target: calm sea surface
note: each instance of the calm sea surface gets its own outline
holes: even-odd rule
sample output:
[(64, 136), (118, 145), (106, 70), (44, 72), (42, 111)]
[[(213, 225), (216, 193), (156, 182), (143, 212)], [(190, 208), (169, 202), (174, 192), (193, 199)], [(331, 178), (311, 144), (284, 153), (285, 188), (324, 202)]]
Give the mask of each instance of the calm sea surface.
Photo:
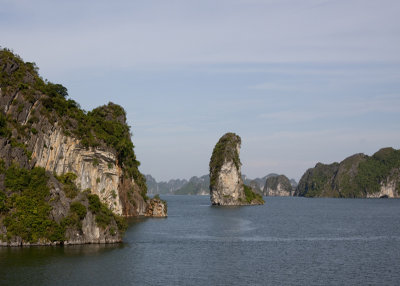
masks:
[(57, 247), (0, 248), (0, 285), (400, 285), (400, 200), (390, 199), (316, 199), (294, 198), (266, 198), (265, 206), (241, 207), (211, 207), (208, 196), (163, 196), (168, 202), (169, 217), (165, 219), (145, 219), (132, 221), (122, 244), (105, 246), (93, 245)]

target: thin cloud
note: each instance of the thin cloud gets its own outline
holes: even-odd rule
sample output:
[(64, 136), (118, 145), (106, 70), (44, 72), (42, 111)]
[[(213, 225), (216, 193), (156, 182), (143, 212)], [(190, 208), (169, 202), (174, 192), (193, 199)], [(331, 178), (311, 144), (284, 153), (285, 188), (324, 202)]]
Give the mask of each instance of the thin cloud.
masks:
[(261, 119), (292, 122), (311, 121), (327, 118), (332, 118), (355, 117), (371, 113), (391, 113), (398, 114), (400, 107), (400, 93), (398, 94), (392, 94), (379, 96), (369, 99), (355, 97), (345, 102), (346, 103), (336, 101), (330, 102), (324, 106), (315, 107), (308, 111), (292, 109), (294, 110), (284, 110), (275, 112), (263, 113), (258, 116)]
[[(44, 65), (46, 69), (56, 70), (61, 67), (116, 66), (136, 67), (151, 64), (167, 65), (172, 64), (289, 62), (344, 62), (399, 61), (400, 40), (398, 36), (398, 16), (396, 12), (400, 9), (400, 3), (396, 1), (333, 1), (329, 2), (313, 1), (257, 1), (252, 5), (245, 1), (202, 1), (201, 5), (194, 1), (177, 1), (172, 4), (161, 1), (134, 2), (130, 1), (100, 1), (93, 5), (93, 1), (41, 1), (37, 2), (17, 1), (14, 5), (8, 2), (7, 10), (3, 10), (4, 18), (19, 20), (8, 22), (3, 22), (0, 29), (3, 45), (13, 48), (18, 52), (33, 58), (40, 57), (40, 66)], [(336, 21), (339, 14), (341, 21)]]
[(135, 151), (143, 165), (141, 170), (163, 179), (203, 174), (207, 172), (209, 158), (213, 145), (224, 132), (231, 130), (243, 137), (243, 161), (250, 162), (245, 171), (250, 177), (270, 171), (282, 172), (292, 177), (299, 177), (310, 162), (321, 161), (327, 162), (336, 161), (357, 152), (372, 152), (382, 147), (398, 144), (400, 131), (395, 123), (399, 121), (400, 99), (400, 24), (398, 15), (400, 0), (368, 1), (270, 0), (138, 1), (118, 0), (114, 1), (6, 0), (0, 4), (0, 22), (1, 46), (12, 48), (27, 61), (35, 61), (41, 70), (41, 75), (52, 81), (71, 84), (70, 95), (84, 106), (92, 106), (95, 102), (112, 100), (126, 107), (134, 136)]

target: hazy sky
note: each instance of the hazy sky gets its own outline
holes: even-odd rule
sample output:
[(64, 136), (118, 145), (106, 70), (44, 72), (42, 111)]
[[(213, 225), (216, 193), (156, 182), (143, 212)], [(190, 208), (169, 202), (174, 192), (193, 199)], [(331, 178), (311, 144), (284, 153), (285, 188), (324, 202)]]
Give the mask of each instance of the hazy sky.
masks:
[(208, 173), (208, 164), (214, 145), (225, 132), (233, 131), (242, 137), (242, 172), (250, 177), (260, 177), (272, 172), (281, 173), (298, 180), (305, 171), (319, 162), (330, 163), (360, 152), (370, 155), (382, 147), (390, 146), (400, 149), (400, 1), (329, 0), (182, 0), (105, 1), (73, 0), (0, 0), (0, 45), (12, 49), (26, 61), (34, 61), (39, 66), (42, 77), (67, 86), (71, 98), (79, 102), (84, 109), (88, 110), (111, 101), (120, 104), (126, 109), (137, 156), (143, 173), (150, 173), (158, 180), (189, 177)]

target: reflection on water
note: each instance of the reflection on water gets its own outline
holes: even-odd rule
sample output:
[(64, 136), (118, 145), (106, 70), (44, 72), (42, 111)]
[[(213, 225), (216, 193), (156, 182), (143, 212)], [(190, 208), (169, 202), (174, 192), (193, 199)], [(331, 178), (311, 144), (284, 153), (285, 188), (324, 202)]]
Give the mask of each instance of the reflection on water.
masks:
[(105, 254), (116, 249), (123, 249), (125, 244), (89, 244), (87, 245), (78, 245), (56, 246), (44, 246), (22, 247), (0, 247), (0, 267), (2, 270), (18, 266), (27, 266), (25, 267), (34, 266), (45, 265), (52, 262), (52, 260), (61, 257), (67, 258), (70, 257), (74, 257), (97, 256)]
[(56, 256), (60, 255), (65, 256), (79, 256), (98, 255), (117, 248), (122, 248), (125, 246), (122, 244), (89, 244), (85, 245), (77, 245), (55, 246), (43, 246), (21, 247), (4, 247), (0, 248), (0, 258), (7, 257), (12, 258), (27, 257), (31, 257), (40, 258), (46, 256)]

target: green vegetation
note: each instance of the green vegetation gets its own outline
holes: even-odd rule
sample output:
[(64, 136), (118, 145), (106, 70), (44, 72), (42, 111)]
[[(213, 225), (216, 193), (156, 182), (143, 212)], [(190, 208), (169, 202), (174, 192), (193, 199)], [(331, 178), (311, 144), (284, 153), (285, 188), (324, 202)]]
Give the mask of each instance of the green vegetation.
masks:
[[(97, 147), (104, 144), (116, 150), (118, 162), (124, 167), (126, 174), (134, 179), (141, 189), (147, 191), (144, 177), (139, 171), (140, 162), (136, 160), (136, 156), (134, 152), (134, 146), (131, 140), (130, 128), (126, 123), (126, 114), (121, 106), (111, 103), (97, 108), (91, 111), (86, 113), (72, 100), (67, 100), (61, 96), (56, 97), (47, 97), (43, 99), (46, 110), (45, 115), (49, 116), (54, 109), (62, 121), (61, 123), (65, 131), (74, 135), (81, 140), (81, 144), (85, 147)], [(96, 167), (99, 163), (98, 159), (94, 159), (92, 164)]]
[(245, 194), (245, 199), (247, 203), (257, 202), (264, 203), (264, 201), (261, 195), (254, 192), (251, 188), (252, 187), (246, 186), (248, 185), (243, 185)]
[(340, 163), (338, 172), (335, 176), (334, 184), (334, 188), (339, 197), (351, 198), (362, 197), (363, 193), (362, 188), (357, 184), (356, 176), (359, 170), (359, 164), (366, 160), (366, 156), (363, 154), (356, 154), (349, 157), (344, 160)]
[(189, 181), (188, 183), (183, 186), (183, 187), (179, 189), (174, 192), (175, 195), (197, 195), (198, 192), (201, 187), (202, 186), (200, 186), (194, 182)]
[(9, 138), (11, 135), (11, 131), (8, 127), (7, 125), (7, 121), (6, 116), (2, 113), (4, 112), (0, 112), (0, 136), (2, 137)]
[(23, 143), (17, 141), (17, 139), (13, 138), (11, 138), (10, 143), (11, 147), (15, 148), (19, 148), (23, 150), (24, 153), (30, 161), (32, 153), (31, 151), (28, 151), (27, 146)]
[[(117, 154), (118, 163), (123, 167), (127, 176), (134, 179), (136, 183), (145, 194), (147, 190), (144, 177), (139, 171), (140, 162), (136, 160), (134, 149), (131, 139), (130, 127), (126, 123), (126, 114), (124, 110), (121, 106), (111, 103), (97, 108), (89, 112), (82, 110), (77, 102), (71, 99), (67, 99), (69, 90), (60, 84), (56, 84), (43, 80), (38, 74), (38, 69), (34, 63), (25, 63), (18, 55), (14, 55), (9, 49), (2, 49), (0, 52), (0, 86), (4, 92), (14, 92), (18, 91), (23, 92), (25, 99), (32, 103), (35, 102), (35, 94), (41, 93), (48, 96), (41, 96), (40, 100), (43, 106), (39, 111), (41, 115), (46, 117), (52, 125), (57, 121), (62, 127), (66, 135), (72, 135), (81, 140), (81, 144), (85, 147), (95, 147), (103, 145), (113, 148)], [(0, 136), (8, 135), (10, 134), (5, 116), (1, 113), (0, 118)], [(23, 136), (28, 136), (23, 128), (19, 128), (19, 134), (21, 131)], [(31, 132), (35, 134), (38, 129), (32, 128)]]
[(87, 209), (86, 208), (82, 203), (78, 202), (72, 202), (70, 206), (70, 211), (73, 213), (77, 214), (80, 220), (84, 219), (87, 213)]
[(283, 189), (288, 192), (290, 192), (292, 191), (292, 187), (288, 178), (284, 175), (278, 175), (280, 176), (275, 176), (267, 178), (266, 182), (266, 186), (274, 190), (277, 190), (279, 183)]
[(395, 180), (397, 183), (397, 192), (400, 188), (400, 150), (396, 150), (392, 148), (385, 148), (380, 150), (370, 157), (363, 154), (357, 154), (347, 158), (340, 163), (334, 163), (330, 165), (318, 164), (314, 168), (307, 170), (300, 181), (297, 189), (298, 195), (309, 197), (321, 196), (355, 198), (358, 197), (364, 197), (368, 194), (379, 192), (381, 188), (381, 184), (386, 182), (386, 180)]
[(37, 75), (38, 69), (34, 63), (25, 62), (18, 56), (14, 54), (11, 50), (7, 49), (2, 49), (0, 52), (0, 65), (3, 66), (0, 70), (0, 88), (14, 89), (18, 89), (22, 90), (28, 88), (24, 80), (31, 77), (33, 82), (35, 86), (40, 84), (36, 83), (39, 77)]
[[(130, 128), (126, 123), (126, 115), (123, 108), (113, 103), (99, 107), (89, 112), (82, 110), (77, 102), (68, 98), (68, 90), (62, 84), (55, 84), (42, 79), (38, 73), (38, 69), (34, 63), (26, 63), (17, 55), (7, 49), (0, 49), (0, 88), (5, 99), (12, 101), (10, 107), (12, 112), (6, 115), (0, 110), (0, 137), (7, 139), (7, 144), (13, 149), (13, 157), (20, 165), (13, 164), (6, 168), (4, 162), (0, 161), (0, 227), (6, 226), (8, 241), (19, 236), (26, 242), (36, 242), (41, 239), (46, 239), (52, 241), (63, 241), (65, 237), (65, 229), (72, 227), (82, 228), (82, 221), (87, 213), (88, 209), (93, 211), (97, 224), (104, 229), (109, 228), (110, 233), (117, 234), (115, 222), (121, 232), (126, 228), (126, 221), (121, 217), (115, 215), (102, 203), (87, 191), (82, 195), (75, 183), (77, 176), (72, 173), (67, 173), (60, 176), (53, 175), (63, 186), (63, 190), (68, 199), (56, 196), (57, 192), (50, 194), (50, 189), (48, 185), (48, 175), (42, 168), (24, 169), (19, 166), (27, 166), (26, 158), (31, 159), (32, 154), (30, 136), (46, 132), (48, 125), (57, 123), (62, 128), (65, 135), (79, 139), (83, 147), (101, 147), (115, 153), (117, 157), (116, 162), (107, 164), (110, 169), (116, 164), (122, 168), (126, 177), (133, 179), (140, 188), (142, 197), (147, 198), (147, 190), (144, 177), (138, 170), (140, 163), (136, 158), (131, 138)], [(69, 203), (73, 200), (70, 206), (70, 211), (67, 216), (63, 218), (58, 215), (54, 218), (50, 215), (53, 207), (58, 208), (60, 198)], [(20, 113), (24, 115), (29, 111), (30, 117), (26, 124), (22, 123)], [(94, 158), (93, 165), (98, 166), (100, 161)], [(117, 193), (113, 191), (111, 195), (116, 198)], [(44, 147), (53, 150), (52, 146)], [(7, 166), (12, 162), (7, 162)]]
[(112, 212), (107, 206), (100, 201), (99, 197), (95, 194), (89, 194), (87, 195), (89, 202), (89, 210), (93, 212), (95, 214), (96, 218), (96, 222), (98, 226), (104, 229), (106, 229), (110, 224), (113, 218), (116, 222), (119, 230), (122, 233), (126, 230), (127, 226), (126, 220), (124, 218), (114, 214)]
[(205, 193), (209, 193), (210, 180), (208, 175), (204, 175), (206, 176), (198, 177), (194, 176), (186, 183), (181, 186), (182, 187), (173, 192), (176, 195), (196, 195)]
[(330, 190), (332, 185), (331, 182), (332, 179), (336, 173), (339, 167), (339, 163), (335, 163), (328, 165), (323, 164), (319, 163), (313, 168), (308, 169), (302, 177), (298, 185), (297, 191), (299, 196), (313, 197), (317, 196), (321, 196), (324, 191), (325, 193), (327, 189)]
[(78, 194), (79, 191), (76, 185), (75, 186), (75, 181), (77, 177), (77, 175), (71, 172), (70, 172), (57, 176), (55, 175), (56, 179), (62, 183), (64, 188), (63, 189), (65, 193), (68, 198), (75, 198)]
[(65, 228), (70, 227), (74, 227), (79, 229), (80, 231), (82, 228), (82, 221), (85, 217), (87, 213), (87, 210), (85, 206), (80, 202), (72, 202), (70, 205), (70, 211), (69, 215), (62, 220), (61, 225)]
[(234, 133), (227, 133), (221, 137), (215, 146), (210, 160), (209, 167), (211, 176), (210, 181), (210, 185), (213, 186), (215, 185), (217, 180), (218, 174), (223, 164), (227, 161), (233, 161), (238, 170), (241, 164), (237, 147), (241, 145), (241, 138)]
[(6, 202), (7, 198), (6, 194), (2, 191), (0, 189), (0, 215), (3, 212), (7, 211)]
[(143, 190), (141, 190), (140, 194), (144, 200), (145, 201), (146, 201), (150, 198), (147, 196), (147, 192)]
[(128, 227), (127, 220), (123, 217), (118, 215), (114, 215), (114, 219), (117, 225), (118, 229), (120, 233), (121, 234), (122, 234), (126, 231)]
[(117, 195), (115, 190), (112, 190), (111, 192), (111, 196), (115, 199), (116, 199)]
[[(396, 168), (400, 168), (400, 150), (396, 150), (392, 148), (384, 148), (375, 153), (372, 157), (368, 157), (364, 162), (360, 163), (359, 169), (358, 173), (356, 177), (356, 181), (363, 192), (368, 193), (372, 193), (379, 192), (380, 188), (380, 183), (390, 177), (392, 170)], [(398, 189), (400, 187), (398, 183), (397, 185)]]
[(7, 235), (8, 239), (14, 236), (19, 236), (25, 241), (33, 243), (38, 241), (38, 239), (43, 238), (53, 241), (63, 241), (65, 230), (62, 226), (49, 218), (51, 207), (47, 201), (50, 194), (47, 184), (48, 178), (43, 168), (36, 168), (28, 170), (12, 165), (5, 172), (5, 192), (10, 195), (4, 198), (4, 191), (2, 197), (4, 218), (3, 222), (7, 229)]

